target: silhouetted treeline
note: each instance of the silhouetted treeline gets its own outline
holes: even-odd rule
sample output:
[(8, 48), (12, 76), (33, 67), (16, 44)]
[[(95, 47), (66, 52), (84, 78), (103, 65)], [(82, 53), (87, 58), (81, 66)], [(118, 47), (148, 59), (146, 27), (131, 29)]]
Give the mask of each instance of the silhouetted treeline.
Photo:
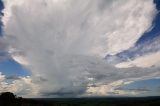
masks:
[(44, 105), (39, 103), (39, 101), (35, 101), (32, 99), (25, 99), (21, 97), (17, 97), (17, 96), (10, 92), (4, 92), (0, 94), (0, 106), (46, 106)]
[(8, 92), (5, 92), (0, 94), (0, 106), (160, 106), (160, 97), (153, 97), (129, 98), (59, 98), (39, 99), (28, 99), (20, 97), (18, 97), (12, 93)]

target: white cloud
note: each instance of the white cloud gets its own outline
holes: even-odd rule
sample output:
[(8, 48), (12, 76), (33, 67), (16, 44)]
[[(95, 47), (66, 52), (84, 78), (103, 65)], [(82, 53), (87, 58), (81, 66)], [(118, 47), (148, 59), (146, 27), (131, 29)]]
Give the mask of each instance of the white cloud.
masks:
[(0, 92), (12, 92), (16, 94), (20, 95), (24, 97), (30, 97), (30, 96), (34, 97), (34, 95), (36, 95), (39, 88), (38, 85), (37, 85), (34, 83), (33, 83), (31, 78), (29, 77), (22, 77), (18, 78), (20, 79), (14, 80), (11, 82), (7, 82), (7, 79), (5, 75), (2, 75), (0, 72)]
[(13, 59), (18, 63), (26, 66), (29, 65), (29, 64), (26, 58), (25, 59), (25, 55), (22, 51), (18, 51), (13, 48), (9, 48), (8, 51), (11, 55), (12, 59)]
[(136, 67), (134, 66), (139, 67), (145, 67), (143, 68), (147, 67), (151, 67), (154, 66), (159, 67), (160, 65), (160, 57), (159, 59), (160, 55), (160, 52), (155, 52), (157, 53), (150, 53), (143, 56), (138, 57), (133, 60), (125, 62), (120, 63), (115, 66), (119, 68), (123, 68)]
[[(25, 60), (32, 73), (31, 79), (34, 84), (41, 85), (37, 91), (32, 90), (40, 95), (51, 93), (53, 95), (60, 92), (66, 94), (80, 95), (86, 92), (89, 83), (93, 83), (97, 85), (106, 85), (115, 81), (123, 80), (125, 82), (131, 78), (134, 80), (138, 78), (146, 78), (157, 77), (160, 73), (156, 68), (150, 69), (133, 68), (127, 69), (118, 69), (110, 65), (103, 59), (106, 54), (115, 54), (132, 47), (134, 44), (145, 31), (151, 27), (152, 20), (153, 20), (156, 13), (155, 4), (150, 0), (117, 0), (113, 1), (99, 0), (63, 0), (55, 2), (55, 0), (20, 0), (5, 0), (5, 7), (3, 21), (5, 24), (4, 29), (7, 40), (10, 44), (10, 48), (14, 48), (16, 52), (20, 51), (20, 53), (16, 53), (16, 59), (11, 52), (14, 59), (20, 63)], [(21, 82), (14, 82), (19, 84)], [(18, 57), (24, 57), (22, 58), (17, 58)]]
[(95, 96), (96, 95), (97, 96), (101, 96), (110, 95), (111, 92), (117, 94), (118, 95), (120, 94), (116, 92), (115, 87), (121, 86), (125, 83), (124, 82), (123, 80), (119, 80), (114, 82), (113, 82), (106, 85), (101, 85), (89, 86), (86, 92), (92, 96), (92, 95)]
[(145, 42), (146, 43), (141, 44), (136, 47), (133, 48), (133, 52), (134, 50), (138, 51), (134, 54), (136, 54), (134, 58), (135, 59), (128, 60), (130, 61), (123, 62), (119, 64), (115, 65), (118, 67), (134, 67), (132, 66), (141, 67), (151, 67), (153, 66), (158, 67), (160, 66), (159, 61), (160, 63), (160, 57), (159, 59), (160, 53), (160, 44), (159, 46), (160, 41), (160, 37), (158, 36), (153, 39), (153, 40)]
[[(125, 88), (123, 87), (129, 84), (132, 84), (133, 82), (137, 80), (137, 81), (141, 79), (141, 78), (133, 79), (131, 78), (127, 78), (129, 79), (122, 80), (118, 80), (107, 84), (97, 85), (92, 85), (88, 86), (88, 88), (86, 92), (87, 92), (87, 96), (107, 96), (105, 95), (112, 96), (147, 96), (152, 95), (153, 91), (152, 93), (150, 92), (151, 90), (144, 87), (129, 88)], [(142, 78), (142, 79), (146, 79), (144, 78)]]
[(135, 66), (140, 67), (144, 67), (159, 66), (159, 61), (160, 61), (159, 57), (160, 51), (160, 36), (156, 36), (155, 38), (146, 40), (147, 41), (141, 41), (144, 43), (139, 43), (137, 44), (133, 47), (127, 50), (122, 52), (115, 55), (108, 55), (105, 57), (108, 62), (109, 63), (114, 64), (116, 67), (121, 68), (133, 67)]
[[(42, 37), (49, 42), (55, 42), (51, 45), (59, 45), (63, 53), (64, 52), (79, 53), (96, 54), (102, 56), (106, 55), (108, 53), (114, 54), (127, 49), (133, 46), (134, 44), (147, 29), (150, 28), (151, 24), (156, 12), (155, 6), (151, 0), (143, 1), (133, 0), (135, 1), (127, 0), (116, 1), (94, 0), (95, 1), (87, 0), (80, 1), (68, 0), (69, 1), (62, 0), (55, 3), (54, 0), (38, 0), (34, 1), (28, 0), (23, 0), (19, 1), (15, 0), (9, 1), (11, 0), (5, 0), (6, 9), (4, 11), (5, 13), (10, 15), (8, 20), (11, 19), (8, 24), (7, 23), (5, 27), (8, 36), (14, 37), (13, 30), (15, 34), (19, 34), (16, 36), (20, 38), (22, 37), (25, 41), (30, 39), (32, 43), (32, 41), (38, 41), (38, 39), (33, 37), (44, 35), (46, 35)], [(12, 25), (15, 25), (17, 22), (17, 27), (12, 28)], [(23, 18), (28, 16), (33, 18)], [(4, 21), (7, 17), (5, 14)], [(25, 34), (29, 34), (28, 36), (24, 36)], [(58, 42), (59, 39), (63, 42)], [(37, 8), (43, 8), (40, 10)], [(48, 47), (49, 43), (48, 45), (43, 45)], [(20, 42), (24, 43), (23, 41)], [(18, 36), (21, 35), (21, 37)]]

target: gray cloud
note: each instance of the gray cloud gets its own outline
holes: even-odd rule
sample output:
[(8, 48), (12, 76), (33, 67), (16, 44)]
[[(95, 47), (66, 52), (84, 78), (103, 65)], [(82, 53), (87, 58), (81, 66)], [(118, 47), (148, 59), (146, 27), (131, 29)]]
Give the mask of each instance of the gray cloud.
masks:
[(7, 47), (8, 49), (8, 45), (6, 41), (3, 37), (0, 37), (0, 62), (2, 62), (7, 60), (11, 58), (9, 53), (8, 52)]
[(6, 76), (6, 79), (9, 80), (19, 80), (20, 78), (16, 76), (12, 75), (13, 76)]
[(45, 97), (56, 97), (54, 96), (61, 97), (76, 97), (85, 93), (86, 93), (86, 88), (84, 88), (80, 87), (79, 90), (74, 90), (76, 91), (70, 90), (72, 91), (67, 91), (66, 88), (62, 88), (58, 90), (60, 91), (55, 91), (57, 92), (53, 91), (55, 92), (42, 92), (39, 94)]

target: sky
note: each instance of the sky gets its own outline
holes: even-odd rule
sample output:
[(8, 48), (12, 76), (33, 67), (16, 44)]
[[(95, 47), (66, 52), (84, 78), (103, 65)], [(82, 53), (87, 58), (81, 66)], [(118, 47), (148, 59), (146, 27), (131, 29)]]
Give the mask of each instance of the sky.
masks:
[(19, 96), (26, 97), (45, 97), (80, 97), (123, 96), (160, 96), (160, 33), (160, 0), (78, 0), (20, 0), (0, 0), (1, 21), (0, 24), (0, 92), (8, 91), (13, 92)]

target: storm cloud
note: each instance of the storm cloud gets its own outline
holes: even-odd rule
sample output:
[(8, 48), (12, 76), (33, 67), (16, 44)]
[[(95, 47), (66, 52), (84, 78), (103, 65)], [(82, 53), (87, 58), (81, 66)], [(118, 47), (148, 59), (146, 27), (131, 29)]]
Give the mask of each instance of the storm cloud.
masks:
[[(107, 86), (109, 85), (112, 89), (116, 86), (122, 85), (126, 82), (141, 79), (156, 77), (160, 77), (159, 69), (155, 68), (146, 69), (134, 67), (125, 69), (119, 69), (107, 63), (105, 59), (104, 59), (106, 55), (113, 55), (128, 49), (132, 47), (145, 31), (149, 30), (152, 25), (152, 23), (157, 11), (152, 0), (11, 0), (4, 0), (5, 7), (3, 20), (4, 26), (3, 30), (9, 45), (8, 49), (13, 59), (31, 70), (32, 74), (29, 78), (32, 82), (28, 84), (35, 84), (39, 86), (34, 96), (37, 95), (58, 95), (62, 96), (67, 94), (76, 96), (83, 95), (87, 95), (90, 89), (90, 85), (93, 84), (100, 87), (104, 85)], [(117, 85), (113, 83), (118, 81), (123, 81)], [(111, 92), (107, 88), (104, 93)], [(93, 89), (93, 87), (91, 93), (95, 93)], [(17, 55), (13, 55), (14, 52)]]

